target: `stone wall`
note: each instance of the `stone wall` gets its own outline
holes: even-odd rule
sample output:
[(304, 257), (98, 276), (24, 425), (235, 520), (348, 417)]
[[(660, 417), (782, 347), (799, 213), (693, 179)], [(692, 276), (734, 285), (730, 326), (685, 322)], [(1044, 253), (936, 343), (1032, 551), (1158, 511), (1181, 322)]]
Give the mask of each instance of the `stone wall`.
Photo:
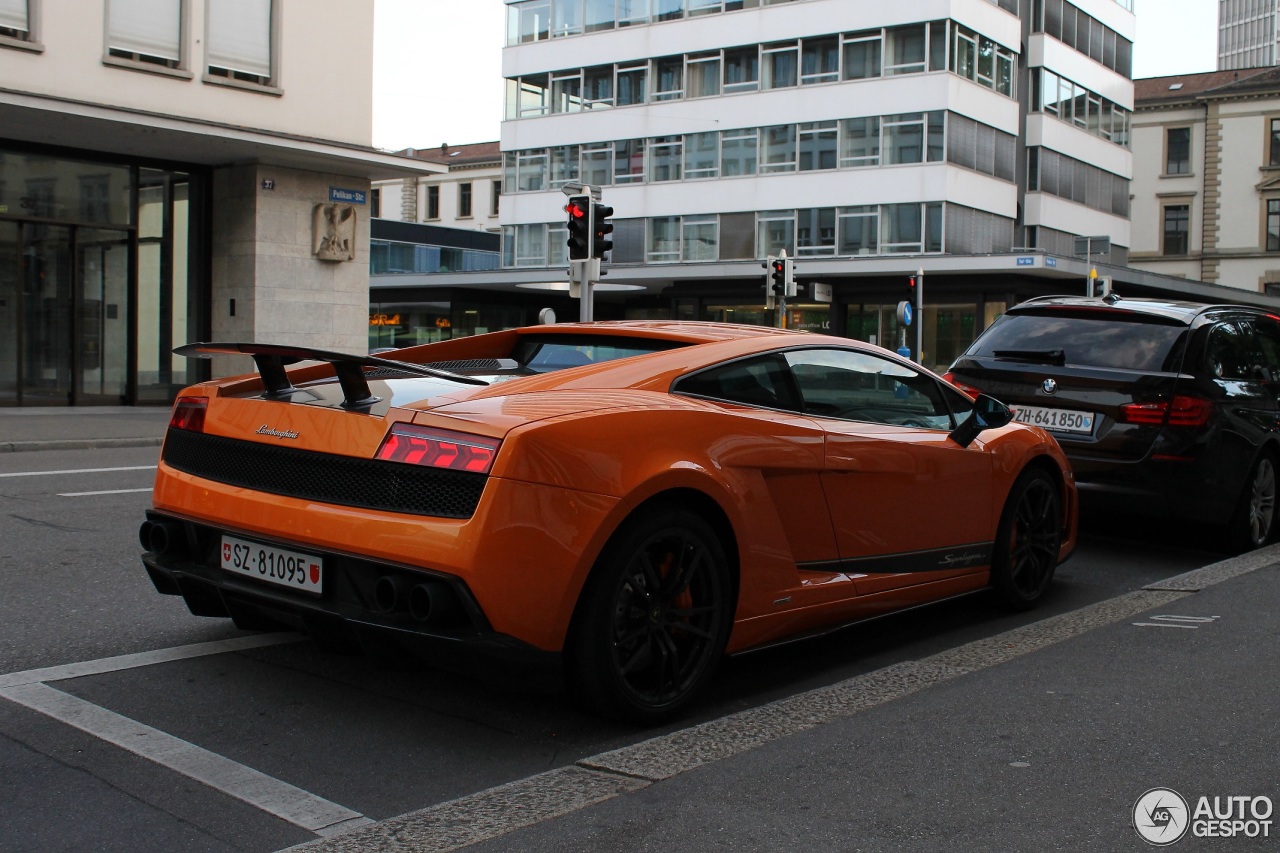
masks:
[[(221, 168), (214, 173), (213, 187), (211, 328), (214, 341), (286, 343), (356, 353), (368, 352), (369, 205), (356, 205), (355, 258), (348, 261), (322, 261), (313, 256), (313, 214), (317, 205), (330, 204), (330, 187), (361, 191), (368, 195), (368, 179), (255, 165)], [(248, 357), (214, 359), (213, 376), (222, 376), (254, 370)]]

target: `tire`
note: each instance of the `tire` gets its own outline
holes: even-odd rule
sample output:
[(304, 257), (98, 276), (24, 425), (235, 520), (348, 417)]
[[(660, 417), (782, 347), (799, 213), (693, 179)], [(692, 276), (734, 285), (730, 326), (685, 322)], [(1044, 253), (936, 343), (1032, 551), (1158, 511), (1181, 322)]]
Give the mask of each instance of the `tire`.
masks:
[(1040, 469), (1030, 469), (1022, 473), (1011, 490), (998, 527), (991, 571), (992, 586), (1003, 604), (1014, 610), (1026, 610), (1035, 606), (1049, 587), (1057, 564), (1062, 535), (1062, 512), (1060, 491), (1052, 476)]
[(1263, 452), (1255, 462), (1245, 483), (1235, 512), (1228, 528), (1228, 538), (1235, 552), (1245, 552), (1261, 547), (1272, 539), (1276, 530), (1277, 471), (1274, 458), (1270, 452)]
[(732, 621), (732, 591), (729, 568), (722, 543), (710, 525), (699, 515), (676, 506), (661, 505), (639, 511), (620, 528), (598, 560), (580, 599), (566, 647), (566, 671), (571, 689), (587, 707), (608, 717), (630, 723), (654, 725), (674, 717), (694, 700), (711, 676), (722, 655)]

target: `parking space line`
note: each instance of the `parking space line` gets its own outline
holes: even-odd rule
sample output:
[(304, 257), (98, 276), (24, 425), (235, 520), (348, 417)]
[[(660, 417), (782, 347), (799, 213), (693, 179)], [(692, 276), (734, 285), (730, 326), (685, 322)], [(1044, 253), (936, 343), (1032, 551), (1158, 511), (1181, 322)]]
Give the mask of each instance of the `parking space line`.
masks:
[(281, 632), (277, 633), (258, 634), (106, 658), (95, 660), (9, 673), (0, 675), (0, 689), (107, 673), (167, 662), (210, 655), (242, 651), (262, 647), (302, 641), (306, 638), (300, 634)]
[(155, 470), (157, 465), (144, 465), (140, 466), (133, 466), (98, 468), (56, 470), (52, 471), (35, 471), (0, 473), (0, 478), (78, 474), (149, 470)]
[(0, 696), (46, 715), (217, 790), (295, 825), (319, 834), (332, 827), (352, 828), (373, 823), (363, 815), (188, 742), (41, 683), (32, 683), (0, 690)]
[(150, 486), (146, 488), (92, 491), (69, 493), (57, 493), (61, 497), (69, 497), (92, 496), (134, 493), (149, 492), (153, 490)]

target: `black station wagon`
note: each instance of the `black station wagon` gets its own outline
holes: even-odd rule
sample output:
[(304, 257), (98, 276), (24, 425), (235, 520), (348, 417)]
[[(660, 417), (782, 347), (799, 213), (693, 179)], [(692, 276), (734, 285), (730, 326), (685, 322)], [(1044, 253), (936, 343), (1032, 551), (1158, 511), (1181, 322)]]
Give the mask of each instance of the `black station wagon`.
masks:
[(1015, 408), (1017, 419), (1044, 427), (1055, 436), (1071, 462), (1084, 505), (1116, 501), (1121, 509), (1205, 522), (1223, 529), (1233, 550), (1246, 550), (1264, 545), (1275, 535), (1277, 478), (1280, 462), (1280, 315), (1258, 308), (1111, 297), (1043, 297), (1016, 305), (989, 327), (951, 367), (947, 378), (970, 393), (984, 392)]

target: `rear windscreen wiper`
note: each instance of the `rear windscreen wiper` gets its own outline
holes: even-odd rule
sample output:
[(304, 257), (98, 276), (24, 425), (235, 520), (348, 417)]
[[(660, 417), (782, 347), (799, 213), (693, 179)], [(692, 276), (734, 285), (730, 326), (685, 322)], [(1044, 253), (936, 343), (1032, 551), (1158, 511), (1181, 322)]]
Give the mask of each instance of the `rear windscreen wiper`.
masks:
[(1015, 349), (1011, 350), (993, 350), (993, 357), (1050, 365), (1060, 366), (1065, 365), (1065, 351), (1061, 349), (1043, 350), (1029, 350)]

